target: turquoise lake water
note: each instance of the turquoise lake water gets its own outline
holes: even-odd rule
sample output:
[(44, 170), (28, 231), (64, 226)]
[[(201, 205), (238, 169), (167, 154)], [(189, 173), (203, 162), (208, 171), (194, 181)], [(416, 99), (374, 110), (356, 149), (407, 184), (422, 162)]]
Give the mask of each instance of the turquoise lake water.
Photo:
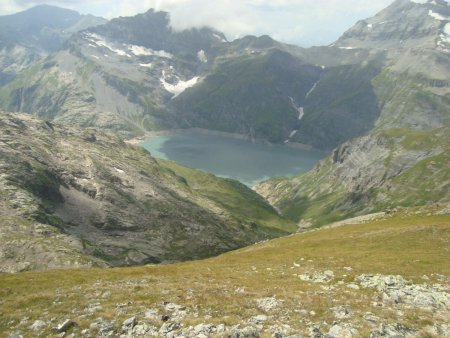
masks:
[(296, 175), (309, 170), (321, 159), (325, 157), (326, 153), (315, 150), (306, 150), (277, 145), (267, 145), (234, 138), (226, 136), (220, 136), (191, 131), (175, 133), (167, 136), (156, 136), (140, 144), (156, 158), (168, 159), (190, 167), (200, 169), (218, 176), (236, 179), (249, 186), (272, 177)]

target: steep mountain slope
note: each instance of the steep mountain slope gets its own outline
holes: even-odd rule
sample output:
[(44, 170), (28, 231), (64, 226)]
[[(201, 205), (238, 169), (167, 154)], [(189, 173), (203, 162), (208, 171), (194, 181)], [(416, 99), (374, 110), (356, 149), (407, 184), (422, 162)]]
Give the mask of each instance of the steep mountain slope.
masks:
[(198, 85), (177, 97), (173, 101), (179, 116), (185, 121), (187, 126), (192, 126), (216, 129), (229, 132), (236, 132), (249, 135), (252, 139), (258, 138), (277, 143), (282, 143), (299, 123), (300, 110), (298, 106), (303, 105), (304, 97), (320, 76), (321, 68), (313, 65), (303, 64), (296, 58), (287, 52), (275, 48), (264, 51), (218, 61), (214, 72)]
[(200, 80), (200, 76), (208, 61), (210, 51), (215, 45), (223, 43), (225, 38), (222, 34), (210, 29), (195, 29), (176, 32), (170, 27), (168, 13), (149, 11), (131, 18), (117, 18), (105, 25), (92, 28), (75, 35), (67, 43), (64, 49), (28, 69), (17, 79), (0, 90), (0, 100), (5, 110), (29, 112), (41, 116), (83, 126), (91, 125), (109, 128), (129, 136), (160, 127), (176, 126), (173, 116), (168, 113), (165, 104), (172, 97)]
[(52, 267), (96, 265), (127, 265), (173, 261), (207, 257), (261, 240), (295, 231), (295, 225), (284, 219), (258, 195), (238, 182), (224, 179), (166, 162), (159, 164), (143, 149), (125, 144), (119, 137), (92, 129), (79, 130), (44, 122), (25, 115), (0, 114), (0, 200), (2, 245), (0, 249), (0, 271), (9, 272)]
[[(406, 206), (448, 201), (450, 194), (449, 162), (450, 148), (449, 128), (450, 124), (450, 53), (442, 44), (450, 18), (445, 16), (448, 11), (448, 4), (444, 2), (433, 2), (420, 3), (398, 0), (375, 17), (361, 22), (347, 32), (336, 44), (341, 47), (350, 43), (358, 47), (372, 45), (371, 55), (383, 55), (385, 59), (381, 71), (369, 74), (372, 93), (379, 108), (379, 116), (375, 119), (373, 127), (367, 135), (345, 142), (334, 150), (332, 154), (309, 173), (292, 179), (275, 179), (262, 184), (255, 189), (292, 219), (306, 226), (318, 225), (357, 214), (362, 214), (400, 205)], [(357, 104), (354, 108), (362, 114), (371, 106)], [(376, 28), (372, 28), (380, 19), (391, 23)]]
[(105, 19), (100, 18), (89, 15), (81, 15), (74, 11), (47, 5), (41, 5), (16, 14), (5, 16), (0, 16), (0, 86), (13, 79), (15, 75), (35, 61), (44, 56), (59, 49), (72, 33), (91, 27), (105, 23)]
[[(58, 325), (69, 336), (94, 336), (171, 337), (175, 336), (196, 337), (374, 337), (448, 337), (450, 333), (449, 319), (450, 293), (450, 263), (448, 259), (448, 242), (450, 238), (450, 209), (429, 207), (424, 209), (406, 209), (392, 215), (375, 215), (364, 220), (348, 220), (349, 224), (272, 240), (206, 260), (178, 264), (112, 269), (81, 269), (0, 275), (0, 335), (47, 336), (54, 334)], [(69, 318), (69, 325), (60, 326)]]

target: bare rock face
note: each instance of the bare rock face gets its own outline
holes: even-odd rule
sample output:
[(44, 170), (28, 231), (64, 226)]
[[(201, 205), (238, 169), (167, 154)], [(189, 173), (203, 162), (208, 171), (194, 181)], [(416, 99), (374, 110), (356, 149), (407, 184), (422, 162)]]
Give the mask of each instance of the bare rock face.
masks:
[(274, 209), (255, 193), (237, 182), (215, 178), (211, 175), (204, 174), (205, 190), (207, 182), (213, 182), (244, 201), (253, 207), (259, 208), (259, 220), (226, 209), (217, 196), (212, 199), (202, 192), (202, 188), (191, 189), (186, 178), (177, 175), (173, 170), (159, 164), (144, 149), (125, 144), (119, 137), (92, 129), (74, 129), (38, 120), (26, 115), (0, 114), (0, 203), (2, 244), (0, 248), (0, 271), (8, 272), (61, 267), (103, 265), (129, 265), (174, 261), (211, 256), (229, 250), (266, 238), (288, 233), (281, 229), (267, 228), (266, 216), (281, 220)]

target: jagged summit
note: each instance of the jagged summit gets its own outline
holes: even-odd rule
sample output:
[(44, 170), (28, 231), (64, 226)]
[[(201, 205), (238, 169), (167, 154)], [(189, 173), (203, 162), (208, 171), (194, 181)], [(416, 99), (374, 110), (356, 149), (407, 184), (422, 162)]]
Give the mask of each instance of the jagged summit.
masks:
[(222, 33), (207, 27), (199, 28), (195, 28), (179, 31), (174, 30), (171, 26), (169, 13), (162, 11), (156, 11), (150, 8), (147, 12), (130, 17), (122, 17), (114, 19), (105, 25), (93, 28), (89, 31), (99, 35), (114, 43), (122, 43), (138, 45), (156, 50), (164, 50), (174, 54), (180, 53), (193, 52), (197, 53), (200, 50), (209, 50), (213, 44), (227, 40)]
[(340, 48), (350, 49), (359, 48), (391, 49), (406, 48), (439, 48), (445, 51), (449, 51), (450, 35), (450, 8), (446, 1), (439, 0), (423, 1), (397, 0), (373, 17), (360, 21), (353, 27), (343, 34), (343, 35), (334, 45)]

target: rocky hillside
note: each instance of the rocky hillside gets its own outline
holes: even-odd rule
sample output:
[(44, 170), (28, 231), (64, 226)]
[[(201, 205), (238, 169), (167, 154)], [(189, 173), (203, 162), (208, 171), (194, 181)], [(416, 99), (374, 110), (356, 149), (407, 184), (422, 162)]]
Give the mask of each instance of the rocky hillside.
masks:
[(255, 193), (236, 181), (222, 179), (168, 162), (157, 163), (144, 149), (125, 144), (119, 137), (93, 129), (77, 129), (35, 119), (25, 115), (1, 113), (0, 118), (0, 203), (1, 225), (0, 272), (8, 272), (73, 266), (110, 265), (130, 265), (166, 262), (208, 257), (262, 240), (295, 231), (295, 225), (279, 217), (276, 211)]
[(210, 259), (179, 264), (110, 269), (64, 270), (5, 275), (0, 275), (0, 335), (7, 337), (19, 336), (44, 337), (53, 335), (107, 337), (116, 336), (145, 337), (326, 337), (330, 338), (355, 337), (449, 337), (450, 282), (448, 252), (448, 243), (450, 239), (450, 217), (448, 208), (429, 207), (418, 209), (404, 209), (390, 215), (380, 214), (362, 219), (350, 220), (346, 224), (265, 242)]
[(0, 85), (3, 85), (11, 80), (22, 70), (39, 59), (61, 48), (64, 42), (74, 33), (106, 22), (107, 20), (89, 15), (81, 15), (74, 11), (47, 5), (40, 5), (19, 13), (5, 16), (0, 16)]
[(307, 173), (294, 178), (274, 179), (261, 183), (256, 187), (256, 191), (265, 197), (284, 214), (304, 227), (321, 225), (340, 219), (394, 208), (398, 206), (410, 206), (446, 202), (450, 202), (450, 140), (449, 136), (450, 128), (446, 127), (425, 132), (402, 129), (391, 129), (375, 133), (346, 142), (334, 150), (330, 156), (319, 163), (314, 169)]

